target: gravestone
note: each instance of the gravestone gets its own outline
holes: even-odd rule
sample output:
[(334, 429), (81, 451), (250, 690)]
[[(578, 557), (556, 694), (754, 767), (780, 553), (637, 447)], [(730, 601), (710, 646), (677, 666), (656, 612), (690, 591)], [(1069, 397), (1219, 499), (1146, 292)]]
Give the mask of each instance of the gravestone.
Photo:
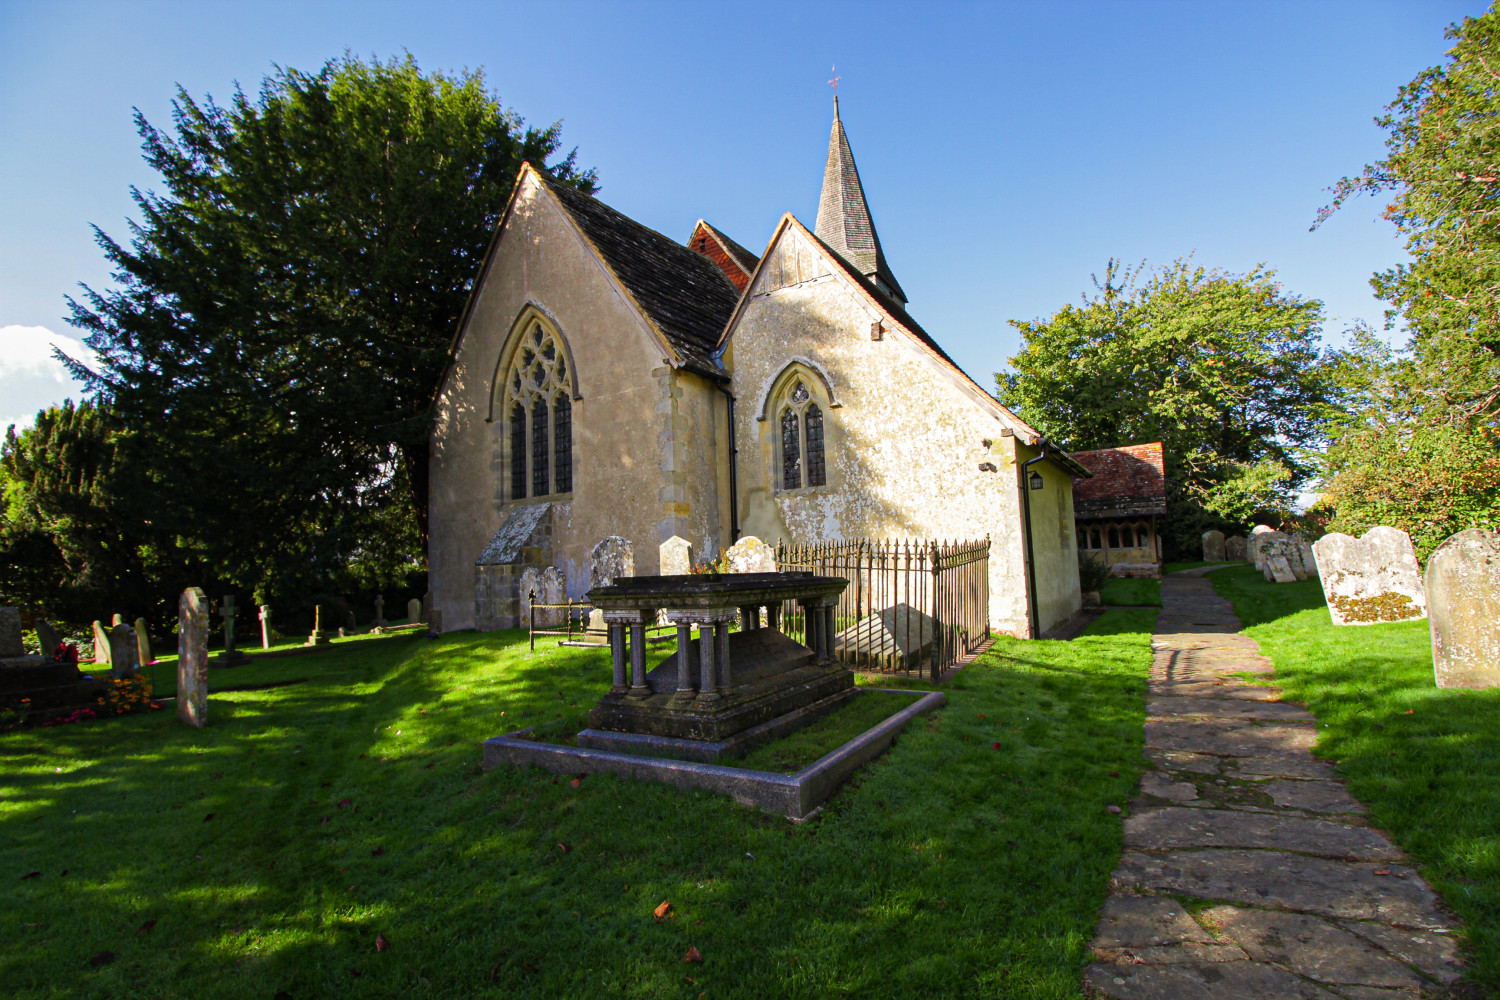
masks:
[[(17, 607), (0, 607), (0, 658), (12, 658), (26, 655), (22, 635), (20, 611)], [(42, 653), (50, 659), (51, 651), (44, 648)]]
[(1311, 542), (1306, 536), (1300, 533), (1292, 533), (1291, 537), (1296, 543), (1305, 573), (1310, 576), (1317, 576), (1319, 573)]
[(1203, 561), (1212, 563), (1225, 561), (1225, 537), (1222, 531), (1211, 530), (1203, 533), (1202, 540)]
[(1429, 557), (1425, 580), (1436, 685), (1440, 688), (1486, 688), (1500, 686), (1500, 533), (1473, 527), (1450, 537)]
[(1264, 570), (1263, 558), (1260, 553), (1261, 536), (1274, 531), (1267, 525), (1255, 525), (1247, 541), (1247, 550), (1246, 561), (1254, 565), (1257, 570)]
[(346, 610), (345, 623), (343, 627), (343, 632), (347, 634), (353, 634), (357, 627), (353, 610)]
[(137, 673), (135, 634), (131, 627), (122, 623), (113, 626), (108, 631), (108, 642), (110, 654), (111, 674), (114, 679), (119, 680), (125, 679)]
[(740, 539), (726, 551), (729, 573), (741, 574), (750, 573), (777, 573), (775, 553), (771, 546), (754, 536), (745, 536)]
[(109, 637), (105, 628), (100, 620), (94, 620), (92, 625), (94, 644), (94, 661), (96, 665), (107, 665), (111, 664)]
[(415, 598), (408, 600), (407, 609), (407, 616), (408, 624), (416, 624), (422, 622), (423, 618), (422, 611), (422, 602)]
[(154, 663), (155, 659), (152, 653), (147, 627), (143, 618), (137, 618), (134, 627), (138, 664), (144, 665)]
[(693, 562), (693, 548), (689, 541), (679, 536), (674, 535), (659, 545), (659, 574), (665, 576), (691, 574)]
[(207, 718), (207, 645), (209, 630), (208, 600), (201, 588), (192, 587), (185, 590), (179, 599), (179, 629), (176, 710), (178, 721), (203, 729)]
[(1225, 561), (1246, 562), (1246, 552), (1247, 540), (1242, 536), (1231, 536), (1225, 540)]
[(215, 661), (218, 666), (225, 667), (234, 666), (248, 661), (248, 656), (236, 647), (236, 634), (235, 625), (238, 612), (233, 594), (223, 596), (220, 606), (220, 615), (223, 621), (224, 637), (224, 650)]
[(270, 637), (272, 608), (268, 605), (260, 605), (258, 611), (258, 616), (261, 626), (263, 650), (270, 649)]
[[(1267, 581), (1282, 582), (1292, 582), (1307, 578), (1307, 572), (1303, 567), (1300, 547), (1291, 535), (1276, 530), (1258, 535), (1259, 551), (1262, 571)], [(1290, 580), (1283, 580), (1271, 567), (1271, 560), (1278, 560), (1285, 565), (1285, 572), (1290, 574)]]
[(1278, 552), (1266, 554), (1263, 560), (1265, 578), (1268, 582), (1285, 583), (1296, 582), (1298, 578), (1295, 572), (1291, 567), (1287, 556)]
[(442, 634), (442, 609), (430, 608), (428, 612), (428, 632), (429, 636), (436, 636)]
[(388, 624), (384, 616), (384, 599), (382, 594), (375, 597), (375, 616), (372, 624), (378, 627), (382, 627)]
[(1427, 600), (1420, 567), (1409, 535), (1398, 529), (1382, 526), (1371, 529), (1358, 539), (1343, 533), (1329, 533), (1311, 546), (1330, 614), (1335, 625), (1362, 625), (1422, 618), (1427, 614)]
[(327, 644), (332, 640), (321, 630), (321, 605), (315, 605), (315, 617), (313, 629), (303, 646), (314, 646), (323, 644)]
[(633, 548), (629, 540), (619, 536), (609, 536), (599, 542), (591, 552), (590, 587), (610, 586), (618, 579), (634, 577)]
[(50, 661), (54, 658), (58, 646), (62, 645), (63, 640), (57, 631), (46, 621), (39, 619), (36, 622), (36, 628), (39, 644), (41, 648), (41, 654), (45, 659)]
[(126, 624), (121, 613), (117, 613), (113, 615), (111, 623), (111, 628), (118, 625)]
[(532, 593), (538, 606), (534, 623), (539, 627), (549, 628), (561, 625), (567, 612), (560, 609), (539, 607), (545, 605), (560, 605), (566, 602), (565, 582), (561, 572), (554, 565), (543, 568), (526, 567), (521, 574), (520, 591), (521, 622), (524, 628), (531, 622)]

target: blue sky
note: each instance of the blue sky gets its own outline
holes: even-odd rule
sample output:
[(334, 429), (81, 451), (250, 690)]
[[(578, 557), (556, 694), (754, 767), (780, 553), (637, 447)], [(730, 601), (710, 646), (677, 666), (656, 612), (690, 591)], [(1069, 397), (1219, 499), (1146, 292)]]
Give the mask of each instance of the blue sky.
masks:
[(344, 52), (384, 58), (408, 49), (427, 70), (483, 69), (502, 101), (536, 124), (562, 119), (565, 143), (598, 170), (605, 202), (680, 241), (701, 216), (758, 252), (784, 210), (813, 224), (831, 117), (830, 67), (837, 63), (843, 116), (887, 256), (918, 320), (987, 388), (1019, 342), (1007, 321), (1048, 315), (1086, 291), (1110, 258), (1161, 265), (1190, 252), (1201, 265), (1242, 273), (1265, 261), (1291, 292), (1327, 303), (1329, 340), (1359, 318), (1380, 325), (1383, 311), (1368, 289), (1369, 274), (1402, 258), (1400, 242), (1371, 199), (1351, 204), (1315, 233), (1308, 230), (1332, 183), (1382, 155), (1384, 135), (1371, 120), (1419, 70), (1443, 61), (1445, 25), (1485, 9), (1480, 2), (1116, 3), (552, 3), (120, 2), (0, 1), (0, 428), (77, 390), (47, 357), (50, 343), (80, 353), (63, 299), (82, 283), (105, 289), (110, 279), (89, 224), (127, 238), (131, 184), (150, 189), (157, 180), (141, 160), (131, 108), (165, 126), (176, 86), (225, 100), (236, 82), (252, 91), (275, 64), (311, 69)]

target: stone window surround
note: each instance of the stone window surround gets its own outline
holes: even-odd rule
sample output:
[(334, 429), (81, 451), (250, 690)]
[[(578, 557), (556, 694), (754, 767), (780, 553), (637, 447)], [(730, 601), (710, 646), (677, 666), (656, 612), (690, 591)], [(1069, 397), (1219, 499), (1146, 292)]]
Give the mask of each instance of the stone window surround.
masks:
[[(577, 369), (569, 343), (551, 315), (535, 303), (527, 303), (517, 316), (498, 359), (491, 382), (488, 422), (494, 427), (494, 461), (492, 466), (496, 471), (496, 501), (501, 504), (566, 497), (576, 483), (576, 466), (572, 471), (570, 490), (556, 491), (558, 444), (553, 436), (556, 428), (556, 401), (565, 396), (570, 399), (570, 424), (577, 424), (576, 402), (582, 399), (577, 390)], [(540, 330), (544, 347), (549, 341), (556, 345), (556, 354), (540, 393), (526, 381), (518, 395), (513, 389), (512, 377), (525, 350), (536, 350), (535, 333)], [(548, 402), (548, 486), (551, 492), (539, 493), (534, 490), (532, 450), (532, 404), (539, 396)], [(524, 438), (527, 453), (524, 457), (526, 496), (513, 496), (511, 463), (512, 457), (511, 426), (512, 411), (518, 401), (524, 406), (526, 423)], [(565, 368), (559, 380), (554, 370), (559, 363)]]
[[(772, 442), (771, 487), (775, 496), (793, 496), (828, 492), (834, 485), (834, 470), (830, 411), (840, 405), (832, 396), (831, 383), (822, 368), (809, 360), (798, 357), (786, 364), (763, 393), (758, 420), (771, 422), (770, 434)], [(797, 413), (798, 435), (800, 448), (801, 486), (785, 489), (782, 447), (782, 414), (789, 407)], [(808, 486), (807, 413), (812, 405), (818, 406), (822, 416), (822, 457), (824, 483)], [(805, 387), (808, 399), (794, 403), (789, 398), (798, 383)]]

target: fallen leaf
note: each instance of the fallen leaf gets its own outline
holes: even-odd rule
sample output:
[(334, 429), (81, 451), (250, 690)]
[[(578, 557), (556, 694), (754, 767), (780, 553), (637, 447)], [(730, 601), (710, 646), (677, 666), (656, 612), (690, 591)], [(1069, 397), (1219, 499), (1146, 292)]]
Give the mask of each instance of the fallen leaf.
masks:
[(351, 968), (348, 970), (350, 975), (356, 978), (362, 977), (362, 970)]
[(986, 719), (986, 715), (982, 713), (978, 714), (978, 718), (982, 720)]
[(88, 961), (91, 966), (97, 967), (109, 964), (115, 961), (116, 956), (115, 953), (108, 951), (102, 951), (92, 956)]
[(694, 985), (698, 985), (697, 981), (689, 977), (684, 977), (688, 983)]
[(654, 909), (653, 913), (656, 920), (660, 921), (666, 918), (670, 913), (672, 909), (672, 904), (668, 901), (664, 900)]
[(1374, 875), (1379, 876), (1389, 876), (1391, 873), (1390, 869), (1378, 869), (1373, 872)]
[(68, 875), (70, 870), (65, 869), (60, 873), (60, 877), (64, 877)]
[(352, 803), (352, 799), (347, 797), (338, 802), (337, 807), (341, 809), (344, 808)]
[(323, 782), (319, 784), (321, 788), (331, 787), (332, 782)]
[(1112, 814), (1120, 814), (1122, 811), (1121, 807), (1111, 804), (1106, 807), (1106, 811)]
[(577, 788), (581, 787), (581, 779), (572, 779), (570, 783), (573, 788)]
[(222, 772), (216, 772), (211, 774), (211, 779), (218, 779), (222, 778)]
[[(346, 893), (353, 893), (358, 887), (354, 885), (349, 885), (346, 890)], [(379, 947), (379, 941), (377, 941), (377, 949), (380, 950), (385, 950)]]
[(389, 948), (389, 942), (382, 932), (378, 932), (375, 943), (377, 952), (386, 952)]
[(195, 854), (194, 856), (195, 860), (200, 860), (204, 857), (200, 854)]
[(208, 822), (214, 819), (215, 815), (214, 813), (208, 813), (204, 818), (203, 822)]
[(434, 761), (425, 765), (424, 764), (422, 769), (431, 769), (436, 766)]
[(1006, 843), (1008, 849), (1016, 849), (1018, 846), (1016, 842), (1012, 840), (1008, 840)]
[(367, 753), (362, 753), (358, 755), (360, 759), (364, 759), (367, 757)]
[(320, 825), (325, 824), (329, 822), (329, 817), (325, 815), (320, 820)]
[(157, 921), (154, 919), (148, 919), (142, 923), (135, 933), (135, 936), (139, 937), (142, 934), (150, 931), (156, 925)]
[(33, 870), (21, 876), (20, 879), (25, 880), (41, 876), (40, 870)]
[(565, 854), (571, 852), (571, 847), (564, 843), (558, 842), (556, 846), (559, 850), (561, 852)]
[(523, 962), (522, 965), (523, 970), (531, 972), (535, 972), (539, 971), (539, 966), (533, 964), (528, 962)]
[(503, 963), (498, 963), (491, 968), (489, 978), (494, 981), (498, 976), (499, 971), (502, 967)]
[(171, 809), (175, 810), (179, 810), (184, 808), (184, 804), (171, 805)]
[(1109, 772), (1109, 776), (1113, 778), (1117, 778), (1121, 776), (1118, 771), (1114, 771)]
[(697, 962), (701, 963), (703, 960), (702, 955), (696, 947), (690, 946), (683, 959), (684, 962)]
[(1414, 709), (1409, 709), (1403, 714), (1409, 715), (1413, 715), (1414, 713)]
[(581, 772), (577, 774), (577, 779), (580, 780), (584, 779), (588, 776), (586, 772)]
[(992, 750), (1001, 750), (1001, 745), (998, 741), (992, 744)]
[(378, 857), (382, 856), (385, 852), (383, 846), (378, 846), (371, 851), (371, 857)]

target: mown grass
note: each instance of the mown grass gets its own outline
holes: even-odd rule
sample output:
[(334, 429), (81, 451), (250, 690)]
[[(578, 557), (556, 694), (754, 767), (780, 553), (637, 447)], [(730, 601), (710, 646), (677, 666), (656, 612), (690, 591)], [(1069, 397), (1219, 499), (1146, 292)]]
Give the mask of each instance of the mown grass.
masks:
[(782, 738), (757, 748), (738, 761), (723, 761), (730, 766), (792, 774), (813, 763), (846, 743), (912, 705), (918, 696), (884, 690), (864, 690), (830, 714)]
[[(223, 672), (243, 677), (300, 669), (305, 684), (210, 695), (208, 729), (191, 731), (163, 712), (0, 736), (0, 876), (12, 880), (0, 918), (0, 980), (8, 997), (710, 997), (943, 996), (1075, 997), (1094, 922), (1121, 846), (1120, 820), (1104, 808), (1127, 801), (1138, 779), (1151, 612), (1114, 610), (1073, 643), (1004, 641), (946, 685), (949, 706), (912, 724), (894, 747), (839, 792), (817, 820), (799, 827), (717, 797), (596, 774), (573, 783), (533, 769), (480, 771), (480, 742), (490, 735), (582, 711), (609, 681), (603, 651), (526, 648), (524, 632), (388, 638)], [(673, 904), (667, 920), (652, 917), (662, 900)], [(880, 686), (922, 688), (920, 683), (882, 679)], [(704, 961), (683, 963), (690, 946)]]
[(1126, 578), (1111, 578), (1100, 591), (1101, 604), (1120, 606), (1161, 606), (1160, 580), (1154, 579)]
[(1417, 860), (1429, 882), (1464, 924), (1463, 938), (1472, 979), (1500, 994), (1500, 689), (1477, 691), (1440, 690), (1435, 686), (1428, 628), (1426, 620), (1367, 626), (1333, 626), (1317, 579), (1281, 585), (1267, 583), (1251, 566), (1213, 572), (1210, 577), (1219, 593), (1233, 601), (1238, 616), (1276, 666), (1276, 681), (1289, 699), (1305, 704), (1321, 722), (1317, 753), (1336, 762), (1352, 793), (1369, 808), (1371, 819)]

